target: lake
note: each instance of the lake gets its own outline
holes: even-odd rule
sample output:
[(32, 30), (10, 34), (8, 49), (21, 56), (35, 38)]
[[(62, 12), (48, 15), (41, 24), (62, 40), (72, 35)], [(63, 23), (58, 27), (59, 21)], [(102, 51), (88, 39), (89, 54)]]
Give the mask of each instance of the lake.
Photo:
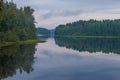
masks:
[(48, 38), (46, 42), (45, 43), (41, 43), (29, 45), (17, 45), (6, 47), (0, 49), (0, 80), (2, 79), (7, 80), (120, 80), (120, 39), (114, 39), (108, 38), (110, 39), (92, 38), (79, 38), (61, 37), (58, 37), (54, 38)]

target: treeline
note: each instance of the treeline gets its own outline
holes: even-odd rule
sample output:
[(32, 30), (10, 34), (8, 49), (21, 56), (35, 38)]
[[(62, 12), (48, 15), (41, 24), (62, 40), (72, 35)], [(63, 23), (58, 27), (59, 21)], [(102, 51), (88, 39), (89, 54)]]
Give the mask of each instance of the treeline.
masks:
[(15, 42), (25, 40), (32, 39), (36, 39), (35, 26), (34, 24), (35, 20), (33, 15), (32, 15), (34, 11), (35, 10), (31, 9), (32, 8), (28, 6), (23, 8), (21, 7), (22, 8), (17, 8), (16, 4), (15, 4), (12, 2), (6, 2), (0, 1), (0, 4), (4, 5), (2, 7), (1, 5), (1, 10), (0, 12), (2, 16), (0, 18), (0, 44), (4, 42)]
[(50, 31), (48, 29), (44, 28), (36, 28), (36, 34), (40, 35), (49, 36), (50, 36)]
[(55, 34), (57, 35), (64, 36), (62, 35), (73, 36), (120, 36), (120, 19), (115, 19), (117, 20), (100, 20), (102, 21), (94, 20), (90, 20), (86, 21), (82, 20), (76, 22), (65, 24), (67, 25), (59, 25), (56, 29)]

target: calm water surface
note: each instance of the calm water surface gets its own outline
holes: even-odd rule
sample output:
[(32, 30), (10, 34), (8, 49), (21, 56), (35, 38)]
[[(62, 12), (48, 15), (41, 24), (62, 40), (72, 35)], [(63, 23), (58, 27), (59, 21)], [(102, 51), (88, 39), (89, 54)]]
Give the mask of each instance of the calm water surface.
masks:
[(4, 48), (2, 48), (0, 53), (0, 79), (9, 80), (120, 80), (120, 54), (119, 56), (120, 50), (120, 40), (114, 39), (104, 39), (106, 40), (100, 39), (81, 39), (77, 38), (75, 39), (59, 38), (55, 38), (55, 41), (53, 38), (49, 38), (46, 43), (39, 43), (36, 45), (29, 45), (13, 46), (2, 49)]

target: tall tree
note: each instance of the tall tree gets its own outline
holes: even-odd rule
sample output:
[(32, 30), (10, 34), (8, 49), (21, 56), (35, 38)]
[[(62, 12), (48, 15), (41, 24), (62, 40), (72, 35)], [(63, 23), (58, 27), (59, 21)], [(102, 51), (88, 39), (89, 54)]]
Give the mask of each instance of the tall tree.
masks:
[[(1, 15), (2, 17), (0, 19), (0, 43), (7, 41), (7, 42), (10, 41), (14, 41), (25, 40), (32, 39), (36, 39), (35, 25), (34, 24), (35, 20), (33, 14), (34, 10), (30, 7), (29, 6), (22, 8), (22, 6), (19, 10), (16, 6), (17, 5), (12, 2), (5, 2), (1, 1)], [(3, 6), (4, 6), (4, 10), (3, 11)], [(3, 12), (5, 13), (3, 15), (2, 11)]]

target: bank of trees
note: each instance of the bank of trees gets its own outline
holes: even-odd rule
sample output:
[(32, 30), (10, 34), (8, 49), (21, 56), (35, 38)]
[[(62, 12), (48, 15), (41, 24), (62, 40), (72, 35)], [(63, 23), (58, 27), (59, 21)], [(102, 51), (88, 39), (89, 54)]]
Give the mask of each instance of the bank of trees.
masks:
[(44, 28), (36, 28), (36, 34), (40, 35), (49, 36), (50, 36), (50, 31), (48, 29)]
[(2, 16), (0, 18), (0, 43), (7, 42), (12, 42), (31, 39), (36, 39), (35, 28), (34, 22), (35, 22), (34, 16), (32, 15), (34, 11), (35, 10), (31, 9), (32, 8), (28, 6), (23, 8), (21, 7), (22, 8), (17, 8), (16, 4), (15, 4), (12, 2), (2, 2), (0, 0), (0, 4), (1, 2), (2, 4), (3, 5), (1, 9), (3, 10), (1, 11), (0, 12)]
[(95, 20), (90, 20), (86, 21), (82, 20), (76, 22), (65, 24), (67, 25), (59, 25), (56, 29), (55, 34), (57, 35), (61, 35), (61, 36), (65, 35), (72, 36), (70, 35), (75, 36), (120, 36), (120, 19), (115, 19), (117, 20), (103, 20), (99, 21)]

